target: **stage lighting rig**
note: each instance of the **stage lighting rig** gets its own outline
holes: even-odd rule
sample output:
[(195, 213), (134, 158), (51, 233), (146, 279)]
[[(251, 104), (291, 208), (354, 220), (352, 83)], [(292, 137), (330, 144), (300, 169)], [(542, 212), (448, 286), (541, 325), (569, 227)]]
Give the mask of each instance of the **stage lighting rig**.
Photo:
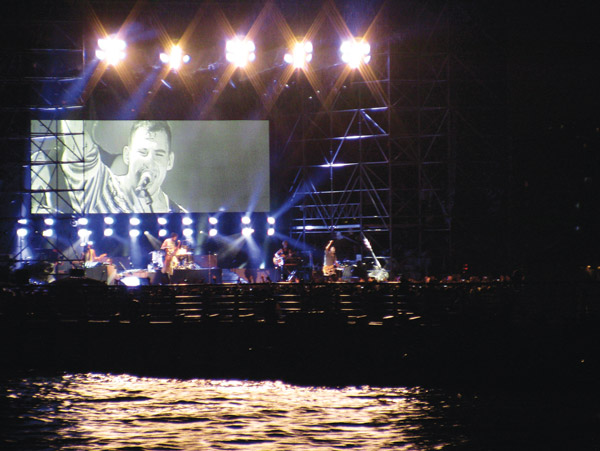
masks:
[(171, 48), (170, 53), (160, 53), (160, 58), (161, 62), (165, 64), (169, 64), (171, 70), (176, 71), (180, 68), (182, 64), (186, 64), (190, 62), (191, 59), (189, 55), (183, 53), (183, 50), (177, 45), (175, 45)]
[(352, 40), (344, 41), (340, 48), (342, 61), (348, 64), (352, 69), (358, 68), (362, 62), (362, 64), (368, 64), (370, 60), (370, 46), (366, 41)]
[(284, 61), (289, 64), (293, 64), (294, 68), (298, 68), (302, 69), (306, 67), (306, 64), (312, 60), (313, 52), (313, 47), (312, 42), (309, 41), (305, 42), (300, 42), (296, 43), (291, 53), (286, 53), (284, 56)]
[(231, 63), (236, 65), (238, 67), (245, 67), (248, 62), (253, 62), (256, 57), (255, 51), (256, 49), (254, 42), (250, 40), (241, 40), (239, 37), (226, 41), (226, 60)]
[(99, 60), (104, 61), (113, 66), (119, 63), (119, 61), (124, 60), (126, 55), (125, 51), (126, 45), (125, 41), (112, 36), (110, 37), (98, 39), (98, 46), (100, 48), (96, 50), (96, 56)]

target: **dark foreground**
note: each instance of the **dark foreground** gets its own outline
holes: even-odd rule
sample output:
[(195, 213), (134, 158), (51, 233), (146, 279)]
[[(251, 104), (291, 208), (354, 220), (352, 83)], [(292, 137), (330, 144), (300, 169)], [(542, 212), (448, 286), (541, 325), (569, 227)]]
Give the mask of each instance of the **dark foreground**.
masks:
[(466, 283), (429, 285), (405, 283), (365, 284), (320, 284), (194, 285), (150, 286), (135, 288), (102, 285), (86, 279), (74, 279), (51, 285), (3, 288), (0, 312), (0, 354), (5, 372), (107, 372), (190, 378), (278, 379), (302, 384), (337, 385), (359, 384), (386, 385), (551, 386), (555, 384), (594, 384), (600, 374), (600, 306), (599, 287), (593, 283), (513, 286), (501, 283), (476, 284)]

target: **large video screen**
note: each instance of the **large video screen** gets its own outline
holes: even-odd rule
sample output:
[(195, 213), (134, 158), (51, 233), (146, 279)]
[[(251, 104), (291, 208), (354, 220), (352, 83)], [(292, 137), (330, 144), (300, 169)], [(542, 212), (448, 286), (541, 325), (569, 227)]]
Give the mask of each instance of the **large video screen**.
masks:
[(265, 212), (270, 210), (269, 187), (269, 121), (147, 121), (35, 120), (31, 122), (31, 212), (54, 214), (205, 212)]

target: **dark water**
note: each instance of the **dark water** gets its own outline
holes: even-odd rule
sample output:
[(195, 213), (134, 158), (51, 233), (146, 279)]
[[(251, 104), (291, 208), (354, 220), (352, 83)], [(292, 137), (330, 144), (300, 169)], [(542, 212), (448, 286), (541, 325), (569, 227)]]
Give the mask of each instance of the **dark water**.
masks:
[(148, 378), (126, 375), (98, 374), (67, 374), (53, 377), (0, 378), (0, 395), (1, 449), (46, 450), (223, 449), (265, 450), (352, 449), (371, 450), (390, 449), (413, 450), (462, 449), (475, 450), (498, 449), (600, 449), (600, 409), (595, 394), (575, 387), (557, 387), (551, 391), (519, 390), (474, 393), (467, 391), (394, 387), (314, 387), (296, 386), (277, 381), (191, 380)]

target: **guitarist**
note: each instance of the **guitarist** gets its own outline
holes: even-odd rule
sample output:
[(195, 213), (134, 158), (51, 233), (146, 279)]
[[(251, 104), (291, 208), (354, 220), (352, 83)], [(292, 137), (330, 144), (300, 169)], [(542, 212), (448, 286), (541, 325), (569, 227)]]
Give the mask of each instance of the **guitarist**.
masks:
[(294, 261), (295, 257), (295, 253), (292, 248), (289, 247), (289, 243), (286, 241), (282, 241), (282, 247), (274, 255), (273, 262), (276, 267), (280, 268), (281, 272), (281, 279), (286, 280), (290, 273), (290, 263)]
[(164, 250), (165, 252), (164, 262), (162, 270), (163, 273), (167, 274), (170, 283), (173, 272), (174, 267), (177, 266), (177, 261), (176, 254), (180, 247), (182, 243), (177, 239), (179, 234), (173, 232), (169, 238), (165, 239), (161, 246), (161, 250)]
[(333, 246), (334, 240), (330, 240), (325, 249), (324, 258), (323, 275), (333, 281), (337, 280), (336, 266), (338, 267), (335, 247)]

